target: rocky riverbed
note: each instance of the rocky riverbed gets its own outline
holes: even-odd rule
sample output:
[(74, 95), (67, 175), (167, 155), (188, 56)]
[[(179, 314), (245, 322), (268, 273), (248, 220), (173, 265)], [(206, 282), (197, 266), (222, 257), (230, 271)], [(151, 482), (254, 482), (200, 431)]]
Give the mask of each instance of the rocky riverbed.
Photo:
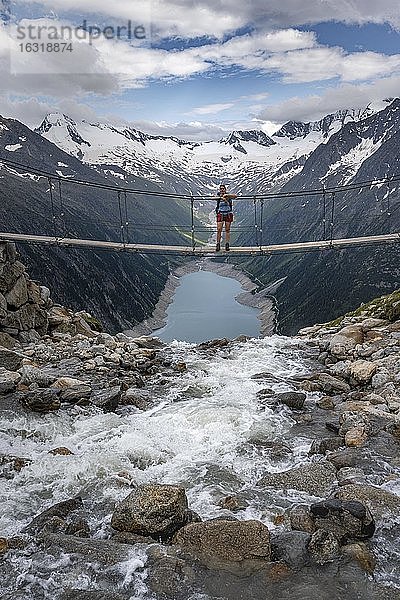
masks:
[[(151, 600), (264, 599), (270, 596), (285, 599), (400, 599), (399, 553), (400, 513), (399, 457), (400, 437), (400, 300), (396, 294), (366, 306), (336, 322), (304, 330), (295, 338), (217, 340), (196, 346), (183, 343), (165, 345), (150, 337), (113, 336), (91, 329), (96, 325), (90, 316), (53, 306), (48, 294), (37, 299), (46, 327), (27, 339), (18, 331), (8, 331), (0, 350), (0, 500), (0, 564), (3, 600)], [(19, 310), (6, 304), (7, 313)]]

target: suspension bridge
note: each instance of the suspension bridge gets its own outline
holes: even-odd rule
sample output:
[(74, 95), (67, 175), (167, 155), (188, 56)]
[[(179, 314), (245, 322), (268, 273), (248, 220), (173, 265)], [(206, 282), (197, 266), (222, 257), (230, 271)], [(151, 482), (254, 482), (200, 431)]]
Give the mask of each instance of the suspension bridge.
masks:
[[(50, 245), (68, 248), (80, 248), (144, 254), (171, 254), (185, 256), (216, 256), (225, 255), (224, 251), (216, 253), (215, 246), (196, 238), (196, 233), (199, 229), (195, 224), (196, 207), (199, 203), (216, 202), (216, 197), (187, 194), (181, 194), (158, 191), (148, 191), (93, 181), (81, 180), (52, 173), (0, 157), (0, 162), (22, 175), (30, 174), (38, 180), (44, 178), (48, 185), (49, 207), (51, 213), (52, 233), (38, 234), (0, 231), (0, 240), (31, 244)], [(231, 246), (229, 253), (235, 256), (258, 255), (270, 255), (290, 253), (304, 253), (334, 249), (353, 248), (384, 244), (398, 244), (400, 240), (400, 231), (391, 231), (378, 235), (366, 235), (357, 237), (335, 238), (335, 201), (338, 193), (387, 186), (400, 181), (400, 176), (396, 176), (334, 187), (274, 193), (270, 192), (248, 196), (240, 196), (239, 200), (254, 203), (254, 244), (247, 246)], [(190, 245), (177, 245), (142, 243), (132, 243), (129, 236), (132, 225), (129, 215), (128, 206), (129, 199), (140, 196), (187, 202), (189, 202), (191, 226), (188, 226)], [(117, 221), (115, 225), (119, 232), (119, 240), (82, 239), (68, 236), (66, 229), (66, 210), (62, 189), (65, 184), (115, 193)], [(307, 198), (318, 198), (321, 209), (321, 239), (278, 244), (265, 244), (264, 239), (264, 203), (268, 200)], [(388, 199), (387, 216), (392, 217)], [(148, 230), (157, 230), (157, 227), (148, 226)], [(177, 226), (168, 226), (176, 231)], [(166, 227), (158, 226), (165, 232)]]

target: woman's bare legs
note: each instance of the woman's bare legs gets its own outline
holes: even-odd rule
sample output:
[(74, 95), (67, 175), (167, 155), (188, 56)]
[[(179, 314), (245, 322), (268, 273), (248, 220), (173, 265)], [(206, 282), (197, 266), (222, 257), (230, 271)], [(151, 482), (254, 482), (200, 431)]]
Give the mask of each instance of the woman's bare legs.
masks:
[(217, 222), (217, 243), (220, 243), (221, 241), (222, 234), (223, 222)]
[(226, 243), (230, 243), (230, 233), (231, 223), (227, 221), (225, 221), (225, 241)]

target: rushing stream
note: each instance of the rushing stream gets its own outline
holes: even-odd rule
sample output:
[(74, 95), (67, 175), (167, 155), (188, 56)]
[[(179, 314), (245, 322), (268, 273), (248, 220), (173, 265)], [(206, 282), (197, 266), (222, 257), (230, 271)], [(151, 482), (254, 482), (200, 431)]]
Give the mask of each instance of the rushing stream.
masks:
[[(154, 385), (151, 392), (157, 399), (157, 405), (146, 413), (128, 407), (106, 414), (89, 407), (74, 407), (44, 416), (23, 412), (18, 415), (3, 409), (0, 441), (2, 454), (30, 457), (34, 461), (12, 477), (1, 480), (0, 495), (2, 514), (0, 521), (1, 536), (11, 537), (19, 534), (35, 515), (57, 502), (81, 495), (87, 509), (92, 536), (98, 539), (110, 538), (111, 533), (110, 520), (115, 504), (129, 494), (132, 484), (148, 482), (179, 484), (186, 488), (190, 507), (204, 519), (232, 515), (219, 505), (221, 499), (232, 494), (240, 498), (243, 507), (235, 516), (240, 519), (258, 519), (274, 530), (274, 518), (295, 501), (313, 501), (306, 493), (260, 489), (256, 484), (264, 474), (283, 470), (306, 461), (313, 433), (312, 428), (296, 424), (286, 406), (272, 409), (261, 403), (256, 393), (267, 386), (276, 391), (293, 390), (290, 378), (309, 370), (311, 360), (295, 340), (276, 336), (234, 345), (216, 352), (203, 351), (192, 344), (174, 342), (169, 351), (175, 360), (185, 361), (188, 368), (184, 375), (177, 375), (166, 385)], [(104, 568), (94, 561), (66, 553), (55, 557), (51, 552), (26, 550), (2, 565), (3, 600), (55, 600), (60, 590), (72, 587), (84, 590), (109, 589), (133, 600), (156, 598), (148, 592), (146, 556), (141, 545), (131, 547), (129, 560)], [(74, 454), (67, 456), (51, 456), (48, 451), (59, 446), (67, 446)], [(274, 443), (287, 446), (290, 451), (278, 455), (270, 451)], [(307, 403), (315, 401), (315, 394), (309, 392)], [(252, 379), (258, 373), (265, 373), (264, 378)]]

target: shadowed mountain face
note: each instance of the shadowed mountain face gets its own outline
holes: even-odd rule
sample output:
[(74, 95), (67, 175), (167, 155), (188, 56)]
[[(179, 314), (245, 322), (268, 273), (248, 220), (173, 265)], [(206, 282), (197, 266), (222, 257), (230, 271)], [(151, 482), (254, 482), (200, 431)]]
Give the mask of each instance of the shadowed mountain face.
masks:
[[(24, 164), (69, 178), (70, 182), (63, 182), (60, 197), (57, 177), (53, 181), (53, 212), (51, 207), (50, 186), (46, 177), (33, 176), (18, 168), (2, 165), (0, 169), (1, 187), (0, 218), (2, 231), (42, 234), (121, 241), (121, 231), (117, 193), (105, 190), (79, 186), (72, 182), (78, 178), (100, 184), (125, 185), (150, 192), (160, 190), (155, 184), (133, 176), (129, 176), (117, 167), (108, 168), (104, 166), (94, 169), (65, 153), (56, 146), (15, 120), (0, 119), (0, 156)], [(145, 318), (151, 313), (168, 276), (168, 262), (161, 256), (128, 255), (89, 250), (59, 249), (54, 247), (19, 245), (19, 250), (30, 271), (31, 277), (52, 288), (54, 300), (77, 309), (88, 309), (113, 331), (129, 327)], [(130, 241), (183, 244), (182, 225), (190, 223), (188, 205), (179, 205), (173, 201), (150, 196), (128, 196), (126, 207), (122, 204), (124, 216), (130, 224), (126, 234)], [(143, 230), (148, 226), (154, 226), (151, 232)]]
[[(276, 293), (280, 308), (280, 322), (283, 333), (292, 333), (302, 326), (331, 319), (369, 299), (397, 289), (400, 283), (400, 244), (390, 246), (372, 246), (364, 249), (332, 250), (305, 255), (295, 255), (258, 260), (245, 261), (246, 268), (266, 284), (285, 278)], [(400, 175), (400, 100), (396, 100), (386, 109), (357, 123), (349, 123), (316, 149), (306, 161), (301, 172), (280, 190), (285, 192), (352, 184)], [(386, 185), (365, 187), (335, 194), (333, 229), (331, 223), (333, 195), (326, 195), (326, 236), (336, 238), (391, 233), (400, 231), (400, 180)], [(264, 243), (278, 243), (324, 239), (323, 213), (323, 196), (300, 197), (284, 200), (268, 201), (265, 208)]]

